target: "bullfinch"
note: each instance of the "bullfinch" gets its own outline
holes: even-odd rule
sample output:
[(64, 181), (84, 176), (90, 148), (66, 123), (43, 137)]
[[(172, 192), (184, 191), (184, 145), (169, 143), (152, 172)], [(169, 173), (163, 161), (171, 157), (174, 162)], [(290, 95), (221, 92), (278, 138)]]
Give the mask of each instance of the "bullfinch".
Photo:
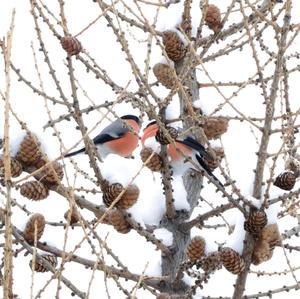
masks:
[[(140, 120), (137, 116), (131, 115), (124, 115), (118, 119), (113, 122), (102, 130), (93, 140), (101, 157), (104, 158), (110, 153), (118, 155), (124, 157), (130, 157), (132, 153), (138, 145), (139, 138), (138, 133), (140, 129)], [(82, 149), (66, 154), (65, 157), (71, 157), (80, 153), (86, 152), (84, 147)]]
[[(213, 158), (205, 149), (203, 145), (202, 145), (190, 136), (188, 136), (181, 140), (176, 139), (175, 142), (176, 146), (170, 143), (167, 147), (167, 151), (170, 158), (172, 164), (179, 162), (184, 162), (185, 158), (190, 156), (195, 155), (196, 160), (207, 174), (215, 179), (222, 187), (223, 185), (212, 173), (208, 166), (203, 159), (204, 158), (211, 161)], [(159, 128), (155, 120), (154, 122), (150, 122), (144, 130), (143, 135), (141, 138), (142, 147), (146, 147), (147, 139), (151, 138), (155, 136)]]

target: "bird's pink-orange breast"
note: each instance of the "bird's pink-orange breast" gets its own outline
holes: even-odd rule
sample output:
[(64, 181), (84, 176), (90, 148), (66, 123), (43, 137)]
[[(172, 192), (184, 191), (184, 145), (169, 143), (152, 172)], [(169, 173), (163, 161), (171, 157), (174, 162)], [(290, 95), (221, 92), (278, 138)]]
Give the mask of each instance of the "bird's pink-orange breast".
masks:
[[(185, 159), (185, 156), (189, 156), (190, 155), (192, 150), (188, 147), (176, 141), (176, 147), (172, 144), (168, 145), (168, 149), (167, 147), (168, 154), (171, 159), (171, 161), (175, 162), (181, 160)], [(153, 124), (144, 130), (144, 133), (141, 139), (142, 145), (144, 148), (145, 146), (145, 142), (147, 139), (155, 136), (158, 129), (158, 128), (157, 124)], [(176, 149), (177, 146), (177, 148), (181, 150), (183, 154), (182, 154), (178, 151)]]
[(119, 155), (123, 157), (129, 157), (136, 148), (138, 146), (138, 142), (139, 138), (138, 137), (138, 133), (140, 128), (138, 124), (133, 120), (126, 120), (126, 123), (132, 128), (135, 133), (134, 133), (130, 131), (124, 134), (121, 138), (107, 142), (106, 144), (112, 152)]
[[(170, 157), (172, 162), (180, 161), (181, 160), (185, 159), (185, 156), (189, 156), (190, 155), (192, 150), (188, 147), (176, 141), (176, 147), (174, 145), (172, 144), (168, 145), (168, 154)], [(175, 148), (177, 147), (177, 148), (181, 150), (179, 151)]]
[(155, 136), (158, 129), (158, 128), (157, 124), (152, 124), (154, 125), (151, 125), (145, 129), (144, 128), (143, 136), (141, 138), (141, 142), (143, 147), (145, 147), (145, 142), (147, 139)]

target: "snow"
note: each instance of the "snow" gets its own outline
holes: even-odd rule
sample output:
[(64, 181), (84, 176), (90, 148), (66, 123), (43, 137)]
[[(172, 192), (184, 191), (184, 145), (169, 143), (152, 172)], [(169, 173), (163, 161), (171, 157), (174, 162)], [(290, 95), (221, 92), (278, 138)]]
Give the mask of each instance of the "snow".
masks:
[(243, 215), (240, 211), (235, 212), (237, 213), (235, 225), (234, 230), (227, 238), (226, 243), (224, 246), (229, 247), (241, 254), (243, 250), (243, 244), (244, 246), (243, 240), (244, 242), (246, 231), (245, 233), (244, 227), (244, 223), (245, 219)]
[(119, 183), (123, 185), (124, 186), (126, 186), (131, 182), (138, 170), (138, 165), (135, 165), (135, 163), (132, 163), (131, 159), (124, 158), (114, 154), (109, 154), (104, 160), (100, 167), (103, 177), (108, 180), (111, 184), (114, 183)]
[(177, 210), (185, 210), (189, 211), (190, 210), (190, 206), (187, 200), (187, 195), (186, 191), (184, 187), (183, 180), (181, 176), (174, 176), (173, 179), (172, 183), (172, 187), (174, 191), (173, 193), (174, 201), (174, 205)]
[(164, 228), (158, 228), (160, 229), (155, 229), (153, 232), (154, 236), (158, 239), (162, 241), (163, 244), (167, 246), (171, 246), (173, 243), (173, 234), (171, 232)]
[(155, 136), (151, 137), (150, 137), (146, 139), (144, 145), (145, 143), (145, 147), (147, 147), (153, 150), (154, 152), (159, 154), (161, 150), (161, 146), (159, 142), (156, 141)]

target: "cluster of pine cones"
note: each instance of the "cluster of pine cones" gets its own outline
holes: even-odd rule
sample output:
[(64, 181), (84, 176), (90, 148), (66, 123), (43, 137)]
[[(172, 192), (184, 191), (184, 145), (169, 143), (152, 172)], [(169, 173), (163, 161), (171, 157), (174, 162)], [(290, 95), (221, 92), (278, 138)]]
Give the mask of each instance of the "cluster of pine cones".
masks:
[(137, 201), (140, 192), (138, 187), (132, 184), (124, 188), (122, 184), (116, 183), (111, 184), (105, 180), (102, 185), (103, 197), (103, 202), (109, 209), (104, 217), (103, 222), (107, 224), (113, 225), (116, 230), (121, 233), (126, 234), (131, 230), (131, 226), (127, 220), (125, 216), (124, 210), (131, 208)]
[[(206, 256), (205, 249), (206, 243), (204, 238), (197, 236), (192, 238), (187, 247), (186, 252), (187, 257), (191, 262), (204, 270), (204, 272), (209, 273), (219, 268), (223, 265), (228, 271), (234, 274), (240, 274), (245, 268), (245, 263), (243, 257), (237, 252), (231, 248), (227, 247), (223, 247), (219, 251), (213, 252)], [(267, 224), (268, 221), (266, 213), (262, 210), (253, 208), (250, 212), (248, 217), (244, 223), (244, 229), (253, 235), (255, 242), (252, 258), (252, 264), (257, 265), (270, 259), (272, 256), (275, 246), (280, 246), (281, 242), (281, 236), (277, 224)]]
[[(47, 198), (49, 194), (49, 188), (54, 185), (58, 185), (62, 179), (64, 174), (62, 166), (56, 161), (50, 163), (46, 155), (41, 148), (41, 145), (36, 136), (29, 132), (22, 141), (15, 157), (11, 157), (11, 173), (12, 177), (19, 177), (23, 171), (30, 169), (30, 172), (36, 172), (35, 176), (36, 180), (31, 180), (24, 183), (19, 187), (21, 195), (22, 195), (32, 200), (41, 200)], [(2, 174), (4, 171), (4, 163), (3, 159), (0, 159), (0, 170)]]

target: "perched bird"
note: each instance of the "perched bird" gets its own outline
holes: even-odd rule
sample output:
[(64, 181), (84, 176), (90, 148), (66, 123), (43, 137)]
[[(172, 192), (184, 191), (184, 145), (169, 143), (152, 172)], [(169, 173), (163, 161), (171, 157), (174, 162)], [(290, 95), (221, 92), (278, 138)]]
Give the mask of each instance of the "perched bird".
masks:
[[(139, 138), (138, 133), (140, 129), (140, 120), (137, 116), (131, 115), (124, 115), (118, 119), (113, 122), (102, 130), (93, 140), (101, 157), (104, 158), (111, 153), (116, 154), (123, 157), (130, 157), (132, 153), (137, 147)], [(71, 157), (80, 153), (85, 152), (85, 148), (66, 154), (65, 157)]]
[[(196, 160), (207, 174), (215, 179), (222, 187), (223, 185), (214, 175), (211, 171), (208, 166), (204, 161), (203, 158), (207, 160), (212, 161), (213, 157), (207, 152), (203, 145), (202, 145), (190, 136), (186, 136), (183, 140), (175, 139), (176, 146), (170, 143), (167, 147), (167, 151), (170, 158), (172, 164), (178, 162), (182, 162), (187, 158), (185, 157), (190, 157), (195, 156)], [(141, 137), (141, 141), (143, 148), (147, 147), (147, 141), (150, 138), (155, 137), (157, 133), (159, 128), (155, 120), (149, 123), (143, 132), (143, 136)]]

